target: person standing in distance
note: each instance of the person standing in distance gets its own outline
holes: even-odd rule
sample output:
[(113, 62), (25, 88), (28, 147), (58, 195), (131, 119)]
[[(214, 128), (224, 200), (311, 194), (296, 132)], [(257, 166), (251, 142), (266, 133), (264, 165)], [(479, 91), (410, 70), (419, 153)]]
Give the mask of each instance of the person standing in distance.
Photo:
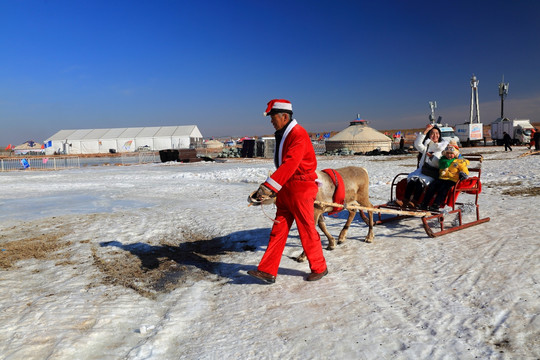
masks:
[(276, 130), (275, 137), (276, 141), (274, 159), (276, 170), (259, 188), (254, 196), (259, 200), (275, 195), (277, 209), (267, 248), (256, 270), (250, 270), (247, 274), (267, 283), (274, 283), (290, 229), (295, 220), (303, 248), (309, 262), (311, 273), (306, 277), (306, 281), (315, 281), (320, 279), (328, 273), (326, 262), (323, 253), (320, 236), (315, 226), (314, 215), (314, 202), (318, 191), (316, 170), (317, 162), (313, 146), (307, 131), (292, 118), (292, 105), (290, 101), (282, 99), (275, 99), (268, 102), (264, 116), (270, 116), (272, 124)]
[(512, 139), (510, 135), (506, 132), (503, 132), (503, 142), (505, 149), (505, 151), (508, 151), (509, 148), (511, 152), (512, 150), (511, 146), (512, 140)]

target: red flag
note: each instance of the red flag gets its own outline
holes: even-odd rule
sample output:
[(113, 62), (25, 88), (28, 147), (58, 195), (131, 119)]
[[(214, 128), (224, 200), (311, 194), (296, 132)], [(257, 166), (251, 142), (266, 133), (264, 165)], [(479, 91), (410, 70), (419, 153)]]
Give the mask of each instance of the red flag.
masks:
[(12, 144), (9, 144), (6, 148), (5, 150), (9, 150), (13, 148)]

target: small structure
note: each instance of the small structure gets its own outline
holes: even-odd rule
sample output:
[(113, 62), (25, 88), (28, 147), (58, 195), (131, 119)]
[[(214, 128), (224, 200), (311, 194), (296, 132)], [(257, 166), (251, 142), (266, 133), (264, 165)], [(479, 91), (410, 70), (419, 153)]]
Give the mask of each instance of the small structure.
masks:
[(40, 155), (44, 153), (44, 146), (32, 140), (29, 140), (25, 142), (24, 143), (14, 147), (13, 150), (14, 154), (21, 155)]
[(209, 140), (205, 142), (204, 142), (203, 146), (207, 149), (222, 149), (224, 146), (225, 145), (221, 142), (217, 140)]
[(332, 137), (325, 142), (327, 152), (344, 149), (347, 149), (354, 152), (369, 152), (377, 149), (381, 151), (390, 151), (392, 142), (391, 138), (376, 130), (368, 126), (368, 122), (360, 117), (359, 113), (356, 120), (351, 121), (349, 127), (348, 127)]
[(272, 158), (274, 157), (275, 145), (275, 137), (261, 137), (263, 138), (257, 140), (256, 145), (256, 156), (259, 157), (268, 158)]

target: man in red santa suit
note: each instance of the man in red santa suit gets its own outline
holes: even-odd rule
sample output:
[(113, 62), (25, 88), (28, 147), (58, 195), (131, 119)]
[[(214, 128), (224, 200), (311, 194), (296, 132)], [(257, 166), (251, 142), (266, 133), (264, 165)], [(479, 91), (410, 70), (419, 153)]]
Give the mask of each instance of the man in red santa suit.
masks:
[(275, 135), (276, 141), (274, 159), (277, 170), (262, 183), (254, 196), (259, 200), (275, 195), (277, 211), (268, 246), (256, 270), (249, 270), (248, 274), (267, 283), (274, 283), (290, 229), (294, 220), (297, 226), (303, 248), (309, 262), (311, 273), (306, 277), (306, 281), (316, 281), (325, 276), (328, 272), (322, 249), (320, 236), (315, 227), (314, 214), (314, 202), (318, 191), (316, 170), (317, 164), (315, 152), (307, 131), (292, 118), (292, 105), (289, 101), (281, 99), (274, 99), (269, 102), (264, 115), (271, 117), (271, 122), (276, 130)]

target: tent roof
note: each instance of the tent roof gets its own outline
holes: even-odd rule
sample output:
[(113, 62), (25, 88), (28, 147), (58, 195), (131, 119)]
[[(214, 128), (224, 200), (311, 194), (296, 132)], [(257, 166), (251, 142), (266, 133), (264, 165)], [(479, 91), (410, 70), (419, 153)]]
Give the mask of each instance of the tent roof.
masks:
[(197, 138), (201, 138), (203, 137), (196, 125), (188, 125), (184, 126), (145, 127), (123, 128), (88, 129), (68, 130), (61, 130), (56, 133), (47, 139), (46, 141), (53, 140), (99, 140), (119, 138), (155, 137), (172, 136), (178, 137), (187, 136)]
[(368, 126), (364, 123), (357, 122), (351, 122), (351, 125), (326, 141), (386, 141), (391, 142), (391, 139), (382, 133)]
[[(37, 150), (41, 151), (42, 144), (36, 142), (29, 140), (31, 141), (27, 141), (15, 147), (14, 150)], [(33, 146), (29, 145), (32, 144)]]

